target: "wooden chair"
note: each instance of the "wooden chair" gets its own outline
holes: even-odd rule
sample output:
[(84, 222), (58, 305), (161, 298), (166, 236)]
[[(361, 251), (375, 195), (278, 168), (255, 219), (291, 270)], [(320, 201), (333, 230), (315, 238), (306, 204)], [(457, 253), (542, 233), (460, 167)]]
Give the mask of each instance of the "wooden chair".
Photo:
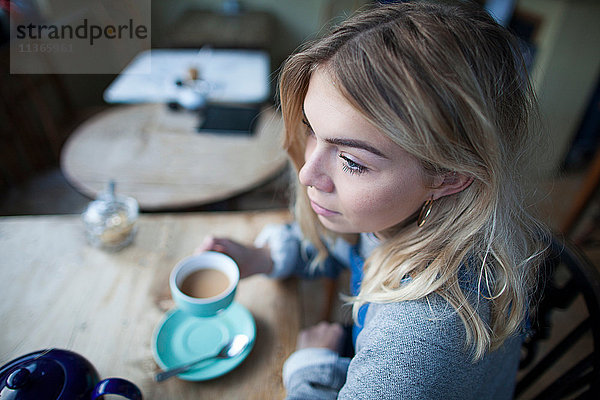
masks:
[(585, 210), (600, 185), (600, 149), (598, 149), (588, 168), (588, 170), (583, 181), (580, 189), (577, 193), (573, 203), (562, 225), (561, 230), (565, 235), (569, 235)]
[(541, 285), (537, 295), (539, 303), (538, 310), (532, 323), (532, 333), (524, 344), (519, 377), (515, 392), (515, 398), (538, 399), (586, 398), (600, 398), (600, 309), (600, 274), (597, 268), (570, 242), (555, 237), (541, 275), (546, 285)]

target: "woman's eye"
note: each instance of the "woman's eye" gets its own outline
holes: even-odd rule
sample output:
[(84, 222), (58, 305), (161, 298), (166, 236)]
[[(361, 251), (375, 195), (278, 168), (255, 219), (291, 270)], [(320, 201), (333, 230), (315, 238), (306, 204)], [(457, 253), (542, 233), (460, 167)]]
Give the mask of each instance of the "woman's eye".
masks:
[(342, 154), (339, 154), (339, 158), (343, 160), (342, 168), (344, 172), (347, 172), (351, 174), (360, 174), (366, 172), (368, 169), (362, 165), (355, 162)]

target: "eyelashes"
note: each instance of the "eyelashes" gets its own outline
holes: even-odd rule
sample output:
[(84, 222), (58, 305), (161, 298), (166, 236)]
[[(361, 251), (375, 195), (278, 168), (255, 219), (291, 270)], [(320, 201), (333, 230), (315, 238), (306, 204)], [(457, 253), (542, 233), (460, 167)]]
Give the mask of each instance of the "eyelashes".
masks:
[(350, 159), (342, 154), (339, 154), (338, 157), (343, 160), (342, 169), (343, 171), (348, 173), (352, 175), (357, 174), (361, 174), (367, 171), (368, 169), (362, 165), (355, 162)]

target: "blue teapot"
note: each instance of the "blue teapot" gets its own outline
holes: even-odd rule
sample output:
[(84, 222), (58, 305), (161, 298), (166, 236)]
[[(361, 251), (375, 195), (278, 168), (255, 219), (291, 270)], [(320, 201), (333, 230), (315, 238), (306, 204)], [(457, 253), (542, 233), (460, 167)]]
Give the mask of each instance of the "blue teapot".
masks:
[(82, 356), (71, 351), (59, 349), (51, 349), (34, 352), (20, 357), (0, 367), (0, 399), (5, 400), (95, 400), (109, 394), (118, 395), (131, 400), (142, 400), (142, 394), (139, 388), (129, 381), (119, 378), (110, 378), (100, 381), (97, 371), (91, 363)]

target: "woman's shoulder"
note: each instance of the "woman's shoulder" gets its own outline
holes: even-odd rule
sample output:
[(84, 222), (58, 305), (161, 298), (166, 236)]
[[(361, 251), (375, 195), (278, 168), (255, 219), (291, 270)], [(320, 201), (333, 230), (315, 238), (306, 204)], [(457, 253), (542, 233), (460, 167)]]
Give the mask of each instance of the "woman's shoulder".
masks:
[(411, 349), (425, 354), (434, 349), (442, 349), (446, 352), (463, 351), (466, 336), (465, 327), (457, 312), (447, 301), (437, 294), (433, 294), (423, 299), (382, 304), (369, 304), (364, 326), (357, 340), (357, 347), (368, 346), (373, 343), (379, 343), (391, 349)]

